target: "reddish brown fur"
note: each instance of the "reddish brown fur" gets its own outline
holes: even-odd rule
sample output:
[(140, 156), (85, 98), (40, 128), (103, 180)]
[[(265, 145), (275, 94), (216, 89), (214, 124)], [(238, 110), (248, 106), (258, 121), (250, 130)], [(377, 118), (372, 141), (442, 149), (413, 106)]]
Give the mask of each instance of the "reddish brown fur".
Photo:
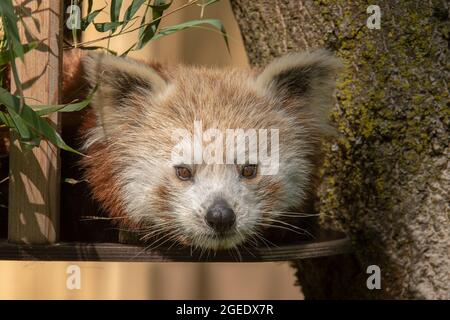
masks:
[[(164, 213), (169, 212), (171, 209), (170, 203), (171, 201), (171, 197), (169, 189), (164, 185), (160, 185), (156, 190), (156, 194), (157, 196), (154, 201), (154, 203), (159, 212)], [(168, 215), (162, 215), (161, 218), (165, 218), (168, 219)]]
[[(131, 227), (135, 225), (126, 215), (123, 208), (123, 204), (120, 201), (120, 191), (116, 182), (116, 173), (122, 171), (113, 155), (109, 152), (107, 147), (102, 144), (95, 144), (86, 151), (87, 156), (81, 159), (80, 164), (84, 171), (85, 177), (92, 189), (92, 198), (102, 204), (102, 208), (113, 218), (117, 218), (114, 222), (126, 227)], [(63, 83), (62, 81), (63, 102), (68, 103), (86, 98), (89, 86), (85, 78), (85, 72), (81, 60), (84, 55), (83, 51), (79, 50), (70, 50), (64, 52)], [(78, 134), (82, 140), (86, 133), (96, 126), (96, 115), (89, 106), (78, 114), (82, 117), (73, 117), (69, 120), (75, 119), (76, 124), (65, 122), (69, 126), (77, 125), (79, 128)], [(168, 210), (168, 190), (162, 186), (158, 193), (161, 200), (161, 209)], [(163, 68), (161, 64), (155, 63), (149, 63), (147, 64), (162, 74)]]
[[(101, 203), (103, 204), (104, 209), (108, 211), (108, 214), (114, 217), (124, 217), (123, 207), (119, 200), (119, 195), (120, 191), (117, 188), (115, 173), (120, 170), (114, 162), (114, 157), (107, 153), (105, 147), (101, 145), (95, 145), (89, 149), (89, 156), (83, 157), (80, 164), (85, 168), (86, 175), (85, 177), (89, 182), (92, 187), (93, 197)], [(100, 166), (96, 165), (99, 163), (103, 164)], [(90, 170), (91, 168), (95, 168), (95, 170)]]
[[(174, 69), (165, 72), (161, 65), (149, 63), (150, 67), (169, 83), (172, 77), (180, 78), (178, 91), (174, 101), (170, 101), (156, 111), (152, 124), (159, 121), (156, 114), (171, 120), (176, 116), (181, 123), (190, 124), (194, 119), (196, 113), (206, 115), (207, 121), (202, 124), (206, 126), (217, 121), (222, 128), (232, 127), (245, 128), (257, 126), (262, 122), (266, 122), (267, 127), (280, 125), (283, 133), (289, 134), (288, 123), (279, 113), (275, 119), (272, 112), (276, 106), (265, 103), (265, 99), (255, 96), (253, 92), (248, 92), (235, 83), (232, 77), (238, 74), (213, 71), (196, 70), (196, 76), (200, 75), (203, 82), (192, 82), (190, 69)], [(118, 218), (118, 222), (131, 226), (131, 221), (126, 218), (125, 206), (120, 199), (123, 191), (119, 188), (118, 175), (125, 171), (119, 159), (120, 146), (97, 142), (86, 150), (89, 156), (82, 159), (81, 164), (85, 170), (87, 179), (92, 188), (93, 198), (101, 203), (110, 216)], [(311, 165), (307, 174), (307, 181), (303, 187), (307, 195), (301, 208), (288, 208), (298, 213), (311, 213), (319, 180), (319, 170), (322, 158), (321, 142), (325, 134), (322, 130), (322, 119), (309, 112), (298, 112), (299, 108), (303, 107), (303, 102), (293, 98), (288, 98), (283, 101), (286, 114), (296, 114), (297, 122), (307, 129), (308, 134), (304, 144), (308, 150), (303, 156)], [(287, 191), (282, 181), (269, 177), (258, 177), (245, 183), (251, 184), (263, 194), (263, 202), (262, 215), (270, 217), (266, 212), (278, 207)], [(157, 212), (148, 212), (158, 217), (162, 221), (169, 221), (174, 218), (169, 214), (172, 210), (171, 203), (173, 202), (170, 183), (153, 186), (154, 196), (145, 203), (152, 202), (152, 207)], [(222, 96), (226, 98), (227, 105), (238, 105), (243, 101), (248, 102), (244, 114), (237, 113), (234, 108), (214, 108), (215, 99)], [(83, 135), (99, 125), (93, 112), (87, 111), (80, 131)], [(69, 68), (67, 80), (63, 84), (71, 91), (77, 91), (71, 86), (81, 78), (84, 71), (80, 68), (74, 71)], [(124, 121), (110, 109), (106, 114), (115, 115), (118, 120), (112, 124), (113, 129), (121, 128), (115, 131), (116, 138), (122, 137), (122, 130), (127, 126), (133, 126), (133, 123)], [(158, 145), (165, 146), (170, 145), (170, 136), (161, 134)], [(127, 112), (133, 113), (133, 117), (139, 117), (140, 111), (135, 109)], [(255, 105), (259, 107), (259, 112), (250, 107)], [(227, 81), (220, 81), (222, 77), (226, 77)], [(121, 145), (125, 150), (129, 145)], [(133, 196), (131, 202), (138, 197)], [(205, 101), (212, 102), (205, 105)], [(144, 106), (138, 104), (139, 109)], [(75, 65), (80, 65), (78, 61)]]

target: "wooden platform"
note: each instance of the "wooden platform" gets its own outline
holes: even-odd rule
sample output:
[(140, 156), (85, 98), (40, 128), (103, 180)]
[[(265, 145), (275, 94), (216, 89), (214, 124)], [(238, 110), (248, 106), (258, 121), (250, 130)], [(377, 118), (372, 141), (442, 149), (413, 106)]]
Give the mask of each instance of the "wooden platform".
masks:
[(351, 241), (345, 237), (334, 239), (326, 239), (311, 241), (306, 241), (293, 244), (275, 247), (262, 247), (254, 249), (239, 248), (239, 255), (236, 250), (218, 252), (214, 254), (205, 252), (201, 254), (199, 250), (191, 252), (190, 248), (160, 248), (156, 250), (146, 250), (145, 246), (113, 243), (60, 243), (52, 245), (29, 245), (9, 243), (5, 240), (0, 241), (0, 260), (57, 261), (106, 261), (129, 262), (161, 262), (166, 261), (183, 262), (260, 262), (287, 261), (352, 253)]

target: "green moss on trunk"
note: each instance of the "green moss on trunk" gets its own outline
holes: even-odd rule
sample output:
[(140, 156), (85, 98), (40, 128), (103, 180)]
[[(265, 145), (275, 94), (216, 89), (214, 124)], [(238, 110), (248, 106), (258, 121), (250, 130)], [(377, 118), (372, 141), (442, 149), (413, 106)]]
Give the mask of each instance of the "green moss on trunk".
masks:
[[(339, 267), (356, 265), (351, 262), (339, 263), (339, 259), (298, 261), (299, 279), (307, 297), (369, 297), (374, 295), (362, 283), (367, 265), (378, 264), (382, 271), (382, 291), (374, 294), (379, 297), (412, 298), (450, 298), (450, 212), (449, 205), (450, 176), (449, 167), (450, 123), (448, 82), (450, 73), (449, 34), (449, 5), (447, 1), (402, 1), (380, 0), (375, 3), (381, 7), (381, 30), (371, 30), (366, 27), (368, 1), (316, 0), (274, 2), (265, 0), (254, 4), (239, 0), (233, 0), (232, 4), (241, 28), (251, 63), (258, 65), (265, 64), (270, 56), (277, 56), (289, 51), (325, 46), (335, 51), (347, 67), (340, 76), (336, 93), (337, 101), (331, 118), (340, 132), (338, 140), (325, 145), (327, 153), (323, 170), (323, 182), (319, 191), (320, 200), (317, 207), (321, 214), (323, 226), (344, 229), (354, 241), (360, 273), (349, 272)], [(331, 283), (340, 288), (332, 290), (317, 289)], [(343, 277), (348, 281), (335, 281), (333, 277)], [(273, 39), (267, 39), (267, 34), (277, 34)]]

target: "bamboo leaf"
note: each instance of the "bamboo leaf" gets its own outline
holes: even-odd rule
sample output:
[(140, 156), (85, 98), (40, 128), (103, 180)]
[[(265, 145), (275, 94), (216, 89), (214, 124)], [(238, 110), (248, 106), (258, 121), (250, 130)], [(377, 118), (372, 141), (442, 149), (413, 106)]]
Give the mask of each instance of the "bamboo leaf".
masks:
[(88, 0), (88, 12), (87, 10), (88, 14), (92, 12), (93, 2), (93, 0)]
[(85, 31), (90, 24), (91, 24), (98, 14), (104, 10), (106, 8), (102, 8), (89, 13), (87, 16), (81, 19), (81, 30), (84, 31)]
[(151, 40), (155, 40), (174, 33), (183, 30), (201, 25), (205, 24), (210, 25), (215, 28), (219, 30), (223, 36), (228, 49), (229, 51), (229, 46), (227, 34), (225, 29), (221, 21), (217, 19), (196, 19), (198, 20), (193, 20), (182, 23), (172, 26), (161, 29)]
[[(138, 42), (130, 48), (127, 52), (131, 50), (138, 50), (142, 48), (154, 37), (159, 25), (161, 21), (161, 18), (165, 10), (169, 8), (173, 1), (166, 2), (165, 0), (158, 0), (153, 3), (155, 4), (149, 6), (152, 8), (152, 22), (139, 30)], [(145, 21), (143, 18), (142, 25)]]
[(0, 121), (2, 122), (8, 127), (12, 129), (18, 133), (21, 138), (22, 143), (23, 142), (29, 142), (34, 140), (35, 141), (39, 140), (39, 138), (34, 135), (33, 134), (19, 116), (16, 114), (9, 115), (8, 113), (2, 112), (0, 114)]
[(50, 114), (56, 112), (73, 112), (82, 110), (90, 104), (93, 97), (97, 89), (97, 85), (90, 94), (82, 101), (75, 103), (59, 105), (34, 105), (30, 107), (35, 111), (37, 115), (42, 116)]
[(146, 42), (147, 43), (154, 37), (155, 33), (155, 28), (153, 24), (152, 24), (145, 26), (145, 28), (139, 30), (141, 31), (142, 30), (140, 33), (139, 39), (136, 45), (133, 45), (131, 48), (132, 50), (135, 46), (137, 47), (133, 50), (138, 50), (145, 46)]
[(22, 141), (32, 141), (35, 136), (21, 118), (16, 112), (10, 112), (10, 117), (12, 126), (10, 127), (16, 130), (19, 134), (21, 138)]
[(122, 30), (134, 16), (139, 9), (146, 1), (147, 0), (133, 0), (129, 7), (127, 9), (124, 15)]
[(17, 28), (17, 24), (18, 18), (14, 11), (14, 8), (11, 0), (0, 0), (0, 14), (2, 19), (4, 32), (9, 43), (9, 48), (12, 52), (15, 57), (20, 57), (23, 61), (24, 50), (23, 52), (23, 47), (20, 42), (19, 33)]
[[(0, 52), (0, 65), (6, 64), (6, 63), (10, 62), (12, 57), (8, 51), (3, 51), (5, 52)], [(36, 41), (31, 42), (31, 43), (23, 45), (23, 49), (24, 53), (25, 54), (30, 51), (34, 49), (38, 46), (39, 42), (37, 41)]]
[(169, 8), (173, 2), (172, 0), (171, 1), (161, 0), (155, 0), (153, 5), (149, 5), (152, 9), (153, 18), (162, 16), (163, 12)]
[(11, 0), (4, 0), (0, 2), (0, 12), (4, 34), (4, 36), (7, 42), (7, 52), (9, 55), (9, 60), (11, 64), (11, 68), (15, 84), (20, 95), (20, 109), (22, 108), (23, 102), (23, 91), (22, 84), (19, 77), (16, 64), (15, 62), (15, 58), (18, 57), (23, 61), (24, 52), (24, 48), (21, 43), (17, 26), (18, 17), (15, 14), (13, 5)]
[(27, 141), (32, 141), (36, 134), (45, 138), (63, 150), (70, 151), (81, 155), (82, 154), (67, 145), (56, 131), (46, 120), (42, 118), (29, 106), (25, 104), (21, 107), (19, 98), (13, 95), (3, 88), (0, 88), (0, 103), (6, 106), (10, 115), (13, 120), (20, 135), (24, 134)]
[[(119, 21), (120, 12), (122, 4), (122, 0), (111, 0), (110, 15), (111, 23), (114, 23)], [(110, 30), (113, 32), (115, 32), (117, 25)]]
[(118, 26), (122, 25), (123, 22), (117, 21), (119, 22), (113, 22), (99, 23), (95, 23), (94, 25), (97, 31), (102, 32), (106, 32), (110, 31), (114, 32)]
[(14, 124), (9, 114), (8, 114), (4, 112), (0, 111), (0, 121), (8, 127), (10, 127), (10, 128), (14, 126)]

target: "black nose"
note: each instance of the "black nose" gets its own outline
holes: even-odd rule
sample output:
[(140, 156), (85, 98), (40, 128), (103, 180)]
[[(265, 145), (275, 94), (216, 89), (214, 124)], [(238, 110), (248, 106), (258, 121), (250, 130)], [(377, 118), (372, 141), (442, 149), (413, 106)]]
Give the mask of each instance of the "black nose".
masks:
[(226, 232), (232, 228), (235, 222), (235, 214), (228, 204), (225, 200), (216, 200), (208, 209), (205, 217), (206, 223), (216, 231), (220, 233)]

